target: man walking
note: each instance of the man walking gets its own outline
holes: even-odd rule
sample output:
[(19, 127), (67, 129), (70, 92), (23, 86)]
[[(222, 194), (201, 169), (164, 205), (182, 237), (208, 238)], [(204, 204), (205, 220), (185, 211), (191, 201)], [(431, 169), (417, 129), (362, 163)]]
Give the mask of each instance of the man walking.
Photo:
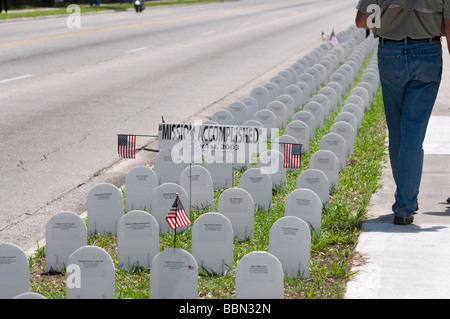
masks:
[(446, 36), (449, 54), (450, 52), (450, 0), (360, 0), (357, 6), (356, 25), (361, 28), (372, 29), (375, 37), (379, 37), (378, 62), (386, 119), (389, 133), (389, 153), (393, 176), (397, 187), (393, 208), (395, 224), (405, 225), (413, 222), (413, 214), (418, 208), (417, 202), (423, 167), (423, 144), (429, 119), (435, 102), (441, 81), (442, 71), (442, 52), (441, 37)]

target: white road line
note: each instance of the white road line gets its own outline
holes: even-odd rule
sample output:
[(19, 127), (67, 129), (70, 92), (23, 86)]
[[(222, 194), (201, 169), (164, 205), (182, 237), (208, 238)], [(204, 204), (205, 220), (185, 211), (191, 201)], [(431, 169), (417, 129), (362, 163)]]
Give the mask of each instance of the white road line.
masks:
[(2, 84), (14, 81), (23, 79), (28, 78), (34, 76), (31, 74), (28, 74), (24, 75), (16, 77), (3, 80), (0, 80), (0, 84)]
[(141, 47), (139, 48), (133, 49), (125, 51), (126, 55), (127, 54), (133, 53), (141, 51), (148, 49), (148, 47)]
[(248, 23), (244, 23), (239, 26), (244, 27), (249, 25), (252, 23), (246, 22)]
[(201, 34), (203, 35), (210, 35), (216, 32), (217, 31), (212, 30), (210, 31), (208, 31)]

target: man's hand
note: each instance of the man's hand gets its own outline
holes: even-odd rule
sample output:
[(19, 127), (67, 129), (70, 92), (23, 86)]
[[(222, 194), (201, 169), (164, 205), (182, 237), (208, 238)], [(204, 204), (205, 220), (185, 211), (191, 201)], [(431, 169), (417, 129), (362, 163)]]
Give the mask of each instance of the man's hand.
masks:
[(364, 13), (360, 11), (358, 11), (355, 19), (355, 23), (358, 28), (361, 28), (370, 29), (370, 28), (367, 23), (369, 18), (369, 16)]

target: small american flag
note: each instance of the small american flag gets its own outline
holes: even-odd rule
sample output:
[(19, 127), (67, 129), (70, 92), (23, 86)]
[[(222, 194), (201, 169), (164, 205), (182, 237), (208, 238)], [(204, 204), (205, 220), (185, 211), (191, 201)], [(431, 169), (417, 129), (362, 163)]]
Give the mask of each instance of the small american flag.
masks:
[(118, 153), (120, 157), (125, 158), (135, 158), (136, 140), (136, 136), (132, 135), (118, 135)]
[(166, 220), (171, 228), (172, 229), (189, 225), (191, 222), (185, 211), (179, 198), (178, 193), (172, 206), (167, 215)]
[(285, 143), (284, 146), (284, 168), (297, 169), (301, 167), (301, 150), (302, 144), (297, 144)]

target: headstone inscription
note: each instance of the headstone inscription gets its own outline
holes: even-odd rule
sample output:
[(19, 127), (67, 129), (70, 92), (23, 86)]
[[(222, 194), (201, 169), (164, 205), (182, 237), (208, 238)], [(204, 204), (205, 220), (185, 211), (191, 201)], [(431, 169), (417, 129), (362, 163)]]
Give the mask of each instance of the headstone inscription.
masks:
[(134, 210), (150, 210), (151, 205), (150, 201), (152, 192), (158, 185), (158, 179), (156, 173), (149, 167), (143, 166), (139, 166), (134, 168), (127, 173), (125, 180), (125, 208), (126, 212)]
[(66, 299), (113, 299), (115, 291), (115, 271), (113, 262), (109, 254), (103, 248), (92, 245), (88, 245), (79, 248), (71, 254), (68, 260), (68, 266), (66, 270)]
[(2, 242), (4, 243), (0, 243), (0, 299), (10, 299), (22, 293), (29, 292), (30, 288), (30, 283), (29, 264), (28, 259), (24, 251), (18, 245)]
[(302, 188), (309, 189), (315, 192), (319, 197), (323, 205), (329, 202), (330, 183), (326, 175), (322, 171), (317, 169), (309, 168), (301, 173), (298, 177), (296, 184), (296, 188)]
[(245, 189), (252, 196), (255, 206), (265, 210), (269, 209), (272, 205), (272, 181), (269, 174), (264, 170), (260, 168), (250, 168), (244, 172), (241, 176), (239, 180), (239, 187)]
[(315, 234), (319, 234), (321, 227), (322, 203), (319, 197), (315, 192), (310, 189), (298, 188), (291, 192), (288, 196), (285, 203), (285, 216), (294, 216), (298, 217), (303, 220), (309, 225), (311, 229)]
[(329, 133), (323, 136), (319, 143), (319, 150), (330, 150), (335, 154), (339, 161), (340, 166), (339, 167), (340, 170), (345, 170), (346, 168), (347, 146), (343, 137), (338, 134), (334, 133)]
[[(181, 154), (178, 150), (174, 149), (171, 150), (167, 149), (161, 149), (156, 156), (154, 163), (154, 172), (156, 173), (158, 180), (158, 185), (165, 183), (178, 183), (179, 177), (182, 171), (188, 164), (182, 162), (182, 158)], [(171, 157), (174, 156), (174, 159)]]
[(200, 208), (209, 207), (214, 207), (214, 196), (213, 185), (211, 176), (209, 172), (205, 167), (198, 165), (190, 165), (184, 169), (180, 175), (179, 182), (178, 184), (185, 190), (187, 194), (190, 199), (189, 203), (190, 207), (196, 207)]
[(327, 177), (330, 183), (330, 188), (335, 188), (333, 189), (338, 190), (339, 186), (339, 172), (340, 164), (338, 159), (335, 154), (331, 151), (327, 150), (319, 150), (312, 155), (310, 159), (309, 167), (315, 169), (321, 170)]
[(310, 272), (311, 238), (310, 226), (303, 220), (295, 216), (286, 216), (277, 220), (272, 226), (270, 230), (268, 252), (278, 258), (282, 265), (283, 271), (286, 276), (293, 278), (309, 278)]
[(83, 246), (87, 245), (87, 228), (85, 222), (80, 216), (73, 212), (68, 212), (62, 211), (52, 216), (48, 221), (46, 225), (46, 246), (45, 250), (46, 258), (45, 268), (47, 272), (53, 271), (60, 272), (68, 265), (67, 262), (70, 255), (77, 249)]
[(247, 254), (237, 263), (235, 274), (235, 299), (284, 299), (284, 275), (281, 263), (275, 256), (267, 252), (259, 251), (255, 251)]
[(196, 299), (198, 295), (198, 266), (196, 260), (191, 254), (184, 250), (179, 248), (169, 248), (162, 251), (156, 255), (152, 262), (152, 267), (150, 271), (150, 299)]
[(128, 269), (130, 270), (137, 267), (149, 269), (153, 259), (159, 251), (159, 229), (157, 221), (152, 215), (145, 211), (139, 210), (135, 210), (127, 213), (119, 219), (119, 225), (117, 237), (118, 265), (121, 268)]
[(218, 212), (228, 218), (232, 226), (234, 237), (236, 237), (238, 241), (242, 241), (253, 235), (255, 205), (255, 203), (253, 198), (249, 192), (242, 188), (229, 188), (222, 193), (219, 197), (218, 204)]
[(233, 244), (234, 234), (231, 222), (225, 215), (219, 213), (211, 212), (202, 215), (196, 219), (192, 227), (192, 239), (191, 252), (197, 262), (199, 272), (203, 272), (207, 274), (223, 274), (233, 269)]
[(88, 193), (87, 198), (87, 206), (88, 228), (88, 233), (104, 233), (117, 234), (117, 227), (119, 219), (124, 215), (124, 206), (122, 193), (116, 186), (109, 183), (100, 183), (92, 188)]

